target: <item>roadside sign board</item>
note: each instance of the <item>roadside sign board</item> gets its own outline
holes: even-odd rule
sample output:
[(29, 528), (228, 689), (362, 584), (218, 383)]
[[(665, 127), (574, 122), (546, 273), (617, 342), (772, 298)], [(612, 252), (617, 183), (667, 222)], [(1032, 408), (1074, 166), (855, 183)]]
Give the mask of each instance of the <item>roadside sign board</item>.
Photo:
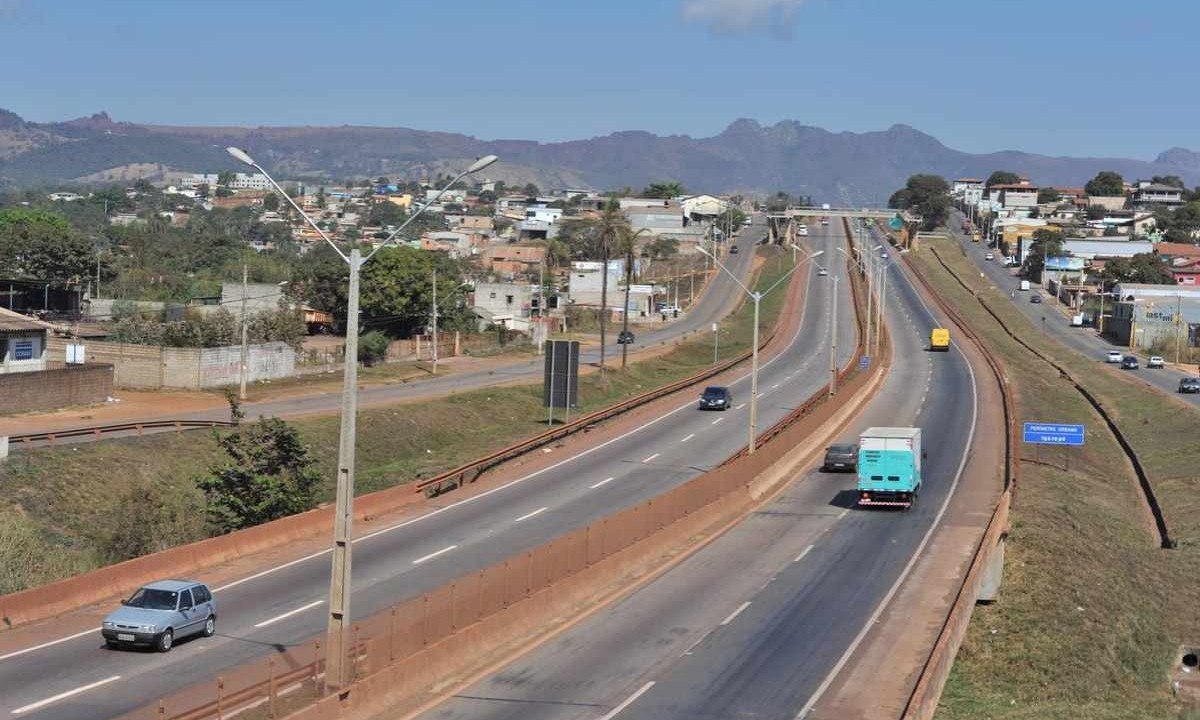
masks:
[(1085, 427), (1080, 424), (1025, 422), (1023, 426), (1023, 442), (1030, 444), (1038, 444), (1068, 446), (1081, 446), (1085, 444)]
[(860, 357), (859, 364), (859, 369), (868, 369), (870, 365), (870, 356), (865, 355)]

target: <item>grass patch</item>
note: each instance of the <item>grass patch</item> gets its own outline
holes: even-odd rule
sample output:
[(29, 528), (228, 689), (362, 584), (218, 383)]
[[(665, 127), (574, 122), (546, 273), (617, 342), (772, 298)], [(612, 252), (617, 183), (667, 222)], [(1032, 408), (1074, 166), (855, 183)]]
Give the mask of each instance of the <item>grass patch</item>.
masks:
[[(1200, 460), (1200, 446), (1193, 442), (1198, 414), (1048, 339), (1013, 306), (1006, 293), (990, 287), (951, 241), (933, 241), (911, 258), (1002, 358), (1014, 385), (1018, 420), (1078, 422), (1088, 425), (1087, 445), (1079, 449), (1041, 448), (1041, 460), (1053, 466), (1024, 462), (1012, 512), (1012, 530), (1007, 548), (1004, 583), (997, 604), (977, 607), (944, 692), (937, 718), (1152, 718), (1195, 717), (1173, 700), (1166, 680), (1179, 643), (1200, 640), (1200, 613), (1193, 584), (1200, 573), (1197, 533), (1195, 468)], [(1064, 365), (1107, 407), (1143, 461), (1180, 548), (1159, 550), (1133, 476), (1119, 447), (1082, 396), (1050, 366), (1016, 343), (932, 257), (931, 246), (1023, 340)], [(1022, 457), (1033, 458), (1034, 449), (1021, 447)]]
[[(188, 498), (196, 492), (194, 479), (224, 457), (211, 434), (196, 432), (181, 435), (163, 434), (14, 453), (0, 468), (0, 487), (8, 506), (0, 505), (0, 522), (11, 512), (29, 523), (19, 548), (28, 553), (30, 533), (46, 553), (56, 553), (52, 567), (34, 568), (9, 580), (2, 593), (98, 567), (104, 562), (96, 548), (98, 533), (116, 515), (138, 512), (121, 504), (132, 488), (149, 486), (166, 495)], [(475, 390), (425, 402), (359, 410), (356, 491), (360, 494), (403, 484), (441, 472), (545, 430), (547, 411), (541, 406), (541, 384)], [(580, 376), (579, 407), (571, 412), (574, 417), (693, 374), (713, 364), (711, 336), (703, 333), (660, 356), (630, 363), (626, 370)], [(321, 501), (332, 501), (340, 418), (333, 416), (291, 420), (316, 458), (323, 479)], [(724, 360), (750, 348), (753, 306), (746, 304), (722, 324), (720, 356)], [(775, 247), (760, 250), (766, 260), (756, 281), (763, 290), (791, 269), (790, 255)], [(766, 332), (777, 320), (786, 293), (779, 289), (761, 303), (760, 325)], [(19, 567), (16, 550), (9, 552), (0, 537), (0, 567)], [(619, 368), (620, 348), (613, 343), (607, 365)], [(177, 543), (200, 538), (196, 537), (177, 537)]]

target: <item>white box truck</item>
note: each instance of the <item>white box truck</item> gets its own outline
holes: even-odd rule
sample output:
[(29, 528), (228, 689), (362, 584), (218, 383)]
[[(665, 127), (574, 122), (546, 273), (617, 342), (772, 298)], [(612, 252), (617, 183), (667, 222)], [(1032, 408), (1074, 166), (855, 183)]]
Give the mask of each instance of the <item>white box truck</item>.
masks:
[(1030, 280), (1020, 280), (1020, 291), (1030, 291)]

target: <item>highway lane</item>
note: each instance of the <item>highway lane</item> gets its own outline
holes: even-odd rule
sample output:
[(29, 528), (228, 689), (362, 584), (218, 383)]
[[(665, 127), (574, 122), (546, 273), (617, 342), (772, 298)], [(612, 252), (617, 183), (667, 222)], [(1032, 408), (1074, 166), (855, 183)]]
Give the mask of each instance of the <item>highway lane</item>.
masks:
[[(356, 540), (354, 564), (355, 590), (354, 617), (362, 617), (463, 575), (662, 492), (722, 460), (745, 442), (749, 378), (745, 374), (732, 385), (739, 408), (723, 413), (700, 413), (691, 400), (614, 440), (563, 459), (559, 464), (472, 498), (456, 502), (423, 516)], [(0, 711), (11, 712), (84, 687), (88, 690), (20, 714), (40, 718), (107, 718), (263, 655), (280, 645), (291, 645), (324, 631), (325, 607), (316, 604), (327, 594), (329, 558), (323, 552), (231, 587), (215, 587), (220, 616), (217, 637), (183, 643), (168, 655), (103, 650), (95, 633), (17, 655), (0, 658)], [(827, 331), (832, 285), (809, 265), (809, 290), (800, 327), (788, 348), (760, 369), (760, 424), (765, 428), (810, 395), (827, 377)], [(810, 245), (833, 256), (837, 237), (829, 234), (810, 238)], [(839, 341), (844, 357), (852, 350), (853, 327), (844, 323)], [(840, 283), (843, 307), (848, 307), (848, 283)]]
[(955, 485), (970, 441), (976, 411), (972, 376), (964, 358), (957, 351), (946, 355), (925, 352), (929, 331), (935, 324), (899, 270), (893, 268), (888, 288), (896, 288), (887, 314), (896, 344), (896, 365), (881, 391), (843, 439), (851, 440), (867, 426), (914, 424), (924, 429), (927, 448), (926, 485), (919, 506), (909, 513), (852, 510), (854, 477), (808, 471), (776, 500), (654, 582), (493, 675), (478, 682), (424, 715), (427, 720), (658, 719), (667, 718), (792, 718), (812, 704), (890, 592), (936, 522)]
[[(961, 227), (962, 213), (953, 211), (950, 223), (953, 236), (988, 279), (998, 288), (1007, 292), (1020, 311), (1038, 328), (1067, 347), (1102, 365), (1108, 351), (1130, 352), (1129, 348), (1114, 343), (1098, 334), (1094, 327), (1071, 327), (1068, 320), (1061, 311), (1061, 305), (1051, 296), (1038, 290), (1036, 286), (1029, 292), (1020, 292), (1016, 268), (1006, 268), (999, 262), (985, 260), (985, 253), (992, 252), (999, 258), (999, 252), (986, 247), (984, 243), (974, 243), (953, 228)], [(1137, 371), (1121, 371), (1163, 392), (1177, 395), (1181, 399), (1200, 406), (1200, 395), (1177, 394), (1179, 379), (1195, 375), (1170, 368), (1147, 370), (1144, 365)], [(1030, 297), (1036, 293), (1042, 296), (1043, 303), (1030, 303)]]

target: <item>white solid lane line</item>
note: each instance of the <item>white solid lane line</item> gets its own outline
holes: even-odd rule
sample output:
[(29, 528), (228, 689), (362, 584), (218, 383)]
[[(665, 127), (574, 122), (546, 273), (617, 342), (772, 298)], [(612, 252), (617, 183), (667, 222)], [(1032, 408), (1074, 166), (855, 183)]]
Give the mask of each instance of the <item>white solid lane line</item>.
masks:
[(616, 478), (613, 477), (609, 477), (605, 479), (589, 486), (590, 489), (595, 489), (600, 487), (610, 482)]
[(115, 681), (120, 679), (121, 675), (114, 675), (114, 676), (82, 686), (16, 709), (11, 712), (15, 715), (41, 708), (53, 703), (79, 694)]
[(254, 625), (255, 628), (262, 628), (293, 616), (300, 613), (318, 606), (324, 603), (324, 600), (318, 600), (305, 605), (277, 616), (261, 622)]
[(521, 516), (515, 519), (514, 522), (521, 522), (536, 516), (548, 510), (548, 507), (542, 507), (538, 509)]
[(711, 422), (711, 425), (715, 425), (720, 423), (721, 421), (722, 423), (723, 418), (717, 418)]
[(814, 545), (809, 545), (795, 558), (793, 562), (798, 562), (802, 561), (807, 554), (813, 550)]
[(688, 435), (680, 440), (681, 443), (685, 443), (689, 441), (691, 439), (695, 437), (694, 433)]
[(423, 563), (429, 560), (437, 557), (448, 552), (452, 551), (458, 547), (457, 545), (452, 545), (416, 559), (411, 562), (415, 565)]
[(732, 621), (751, 604), (751, 601), (745, 601), (720, 623), (721, 626), (726, 626)]
[(23, 649), (11, 652), (0, 656), (0, 661), (5, 660), (32, 652), (59, 644), (91, 634), (100, 632), (100, 627), (82, 631), (77, 633)]
[(644, 465), (644, 463), (648, 463), (657, 458), (662, 453), (654, 453), (654, 454), (648, 457), (641, 461)]
[(600, 718), (600, 720), (611, 720), (617, 715), (638, 699), (642, 695), (649, 690), (655, 685), (655, 681), (649, 681), (638, 690), (611, 711)]

